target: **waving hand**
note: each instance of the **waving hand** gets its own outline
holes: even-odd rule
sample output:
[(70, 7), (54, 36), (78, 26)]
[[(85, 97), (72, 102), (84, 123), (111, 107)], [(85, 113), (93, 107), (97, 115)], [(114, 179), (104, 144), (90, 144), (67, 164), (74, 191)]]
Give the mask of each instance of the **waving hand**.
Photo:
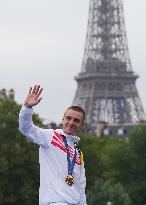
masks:
[(40, 96), (42, 92), (43, 88), (40, 87), (40, 85), (36, 85), (32, 88), (33, 87), (30, 87), (29, 92), (25, 100), (24, 105), (29, 108), (30, 108), (36, 105), (41, 101), (42, 97), (40, 97)]

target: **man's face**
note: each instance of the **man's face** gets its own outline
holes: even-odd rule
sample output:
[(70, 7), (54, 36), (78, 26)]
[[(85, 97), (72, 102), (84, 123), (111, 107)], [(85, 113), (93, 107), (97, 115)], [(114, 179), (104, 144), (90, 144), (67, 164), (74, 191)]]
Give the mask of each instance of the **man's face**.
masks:
[(71, 135), (76, 135), (77, 131), (81, 128), (83, 127), (83, 113), (70, 109), (66, 111), (62, 120), (63, 126), (63, 130), (66, 134)]

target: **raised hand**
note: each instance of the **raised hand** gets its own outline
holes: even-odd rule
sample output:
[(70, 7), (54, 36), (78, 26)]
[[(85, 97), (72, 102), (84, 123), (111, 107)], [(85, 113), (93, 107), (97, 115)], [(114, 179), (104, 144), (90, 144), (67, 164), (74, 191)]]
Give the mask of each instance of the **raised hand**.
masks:
[(36, 105), (41, 101), (42, 97), (40, 97), (41, 91), (42, 93), (43, 88), (40, 88), (40, 85), (36, 85), (32, 88), (33, 87), (30, 87), (29, 92), (25, 100), (24, 105), (29, 108), (30, 108)]

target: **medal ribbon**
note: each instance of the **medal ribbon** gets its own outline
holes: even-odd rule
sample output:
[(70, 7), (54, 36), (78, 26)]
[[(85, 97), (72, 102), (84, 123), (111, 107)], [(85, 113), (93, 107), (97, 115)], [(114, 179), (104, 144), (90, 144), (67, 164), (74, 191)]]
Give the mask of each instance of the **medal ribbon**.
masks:
[(74, 144), (75, 153), (73, 157), (72, 162), (71, 160), (68, 146), (67, 142), (66, 137), (62, 135), (64, 139), (65, 146), (67, 151), (67, 155), (68, 169), (68, 175), (72, 175), (75, 164), (77, 153), (76, 148), (76, 144)]

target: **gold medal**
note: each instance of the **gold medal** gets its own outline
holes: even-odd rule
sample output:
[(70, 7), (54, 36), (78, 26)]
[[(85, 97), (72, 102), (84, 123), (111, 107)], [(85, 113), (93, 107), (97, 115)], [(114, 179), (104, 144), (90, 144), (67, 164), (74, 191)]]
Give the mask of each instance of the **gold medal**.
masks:
[(72, 186), (74, 183), (74, 177), (71, 175), (69, 175), (65, 177), (65, 182), (70, 186)]

